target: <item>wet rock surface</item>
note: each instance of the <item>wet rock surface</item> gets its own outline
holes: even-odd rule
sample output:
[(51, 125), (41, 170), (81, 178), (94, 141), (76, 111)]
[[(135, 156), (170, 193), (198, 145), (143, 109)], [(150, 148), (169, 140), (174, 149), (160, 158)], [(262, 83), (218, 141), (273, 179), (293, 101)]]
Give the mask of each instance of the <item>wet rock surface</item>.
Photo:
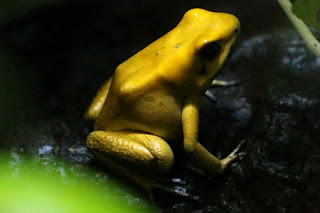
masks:
[[(229, 136), (234, 139), (238, 137), (246, 139), (247, 143), (243, 150), (247, 155), (242, 161), (232, 166), (228, 174), (213, 181), (215, 190), (209, 196), (214, 202), (213, 208), (223, 210), (227, 209), (233, 212), (266, 212), (270, 211), (285, 212), (319, 211), (320, 167), (319, 127), (320, 93), (319, 87), (320, 79), (320, 59), (316, 57), (306, 49), (303, 42), (295, 32), (288, 31), (280, 33), (256, 36), (242, 43), (233, 56), (227, 68), (232, 70), (229, 74), (235, 76), (239, 75), (242, 82), (238, 89), (216, 89), (217, 103), (212, 108), (218, 107), (217, 117), (208, 122), (218, 126), (223, 122), (222, 137), (213, 138), (218, 141), (230, 140)], [(230, 103), (222, 109), (219, 108), (226, 100)], [(230, 92), (223, 93), (218, 90), (226, 90)], [(223, 129), (227, 129), (224, 133)]]

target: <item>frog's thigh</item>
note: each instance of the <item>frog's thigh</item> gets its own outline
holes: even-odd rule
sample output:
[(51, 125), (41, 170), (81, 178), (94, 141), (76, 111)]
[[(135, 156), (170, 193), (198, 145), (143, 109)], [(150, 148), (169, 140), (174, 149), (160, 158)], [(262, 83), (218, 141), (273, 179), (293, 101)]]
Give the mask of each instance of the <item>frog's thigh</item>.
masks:
[(122, 161), (130, 166), (143, 168), (147, 168), (152, 171), (159, 172), (165, 172), (169, 171), (172, 166), (174, 158), (173, 152), (168, 144), (161, 138), (153, 135), (131, 131), (105, 132), (103, 131), (93, 131), (87, 138), (87, 145), (93, 153), (99, 154), (101, 161), (104, 155), (106, 158), (110, 158), (115, 160)]

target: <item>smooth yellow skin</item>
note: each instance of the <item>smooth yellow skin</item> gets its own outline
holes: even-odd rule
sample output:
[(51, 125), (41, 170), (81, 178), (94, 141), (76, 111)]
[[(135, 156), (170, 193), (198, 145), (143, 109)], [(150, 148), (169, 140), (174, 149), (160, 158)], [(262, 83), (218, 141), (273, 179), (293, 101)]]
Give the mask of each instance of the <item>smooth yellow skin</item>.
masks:
[[(118, 66), (113, 77), (104, 84), (97, 94), (85, 115), (89, 119), (96, 119), (94, 130), (87, 138), (87, 146), (100, 161), (107, 165), (110, 161), (120, 163), (129, 167), (137, 167), (147, 172), (167, 172), (171, 169), (174, 159), (174, 155), (169, 144), (179, 142), (183, 143), (184, 150), (195, 166), (210, 175), (221, 173), (224, 169), (236, 156), (236, 150), (223, 160), (217, 158), (208, 151), (198, 142), (199, 108), (200, 99), (210, 85), (226, 58), (232, 45), (235, 41), (240, 24), (238, 19), (231, 14), (210, 12), (202, 9), (191, 9), (184, 16), (178, 25), (172, 30)], [(204, 45), (218, 40), (222, 48), (218, 56), (209, 61), (201, 59), (199, 52)], [(200, 72), (205, 64), (207, 69), (204, 74)]]

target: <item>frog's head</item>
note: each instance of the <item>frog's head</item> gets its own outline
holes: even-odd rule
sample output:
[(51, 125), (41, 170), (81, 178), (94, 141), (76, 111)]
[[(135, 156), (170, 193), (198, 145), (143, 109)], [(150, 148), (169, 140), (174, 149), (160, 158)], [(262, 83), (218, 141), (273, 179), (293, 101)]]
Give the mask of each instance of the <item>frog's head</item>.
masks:
[[(195, 90), (201, 92), (205, 92), (225, 61), (230, 51), (230, 49), (234, 43), (240, 31), (240, 22), (235, 16), (225, 13), (212, 12), (201, 9), (192, 9), (187, 12), (176, 28), (181, 29), (179, 33), (183, 34), (183, 40), (181, 50), (181, 58), (188, 58), (192, 60), (183, 61), (184, 68), (185, 82), (190, 81), (190, 86)], [(185, 46), (182, 47), (184, 42)], [(182, 50), (185, 47), (185, 51)]]
[(196, 55), (195, 60), (197, 61), (195, 64), (196, 79), (197, 85), (202, 92), (206, 91), (209, 86), (224, 63), (229, 53), (231, 48), (235, 41), (239, 33), (240, 29), (240, 23), (238, 19), (234, 16), (230, 14), (209, 12), (205, 11), (206, 13), (202, 10), (194, 9), (187, 12), (186, 16), (198, 16), (197, 18), (199, 19), (199, 13), (202, 13), (201, 21), (198, 23), (203, 24), (202, 33), (200, 33), (194, 41), (194, 54)]
[(198, 82), (197, 80), (198, 85), (201, 89), (205, 91), (209, 86), (221, 68), (225, 61), (230, 51), (230, 50), (236, 39), (240, 29), (238, 24), (233, 23), (229, 28), (224, 31), (217, 34), (213, 33), (204, 35), (199, 41), (199, 42), (196, 46), (196, 60), (201, 64), (200, 68), (196, 69), (198, 76)]

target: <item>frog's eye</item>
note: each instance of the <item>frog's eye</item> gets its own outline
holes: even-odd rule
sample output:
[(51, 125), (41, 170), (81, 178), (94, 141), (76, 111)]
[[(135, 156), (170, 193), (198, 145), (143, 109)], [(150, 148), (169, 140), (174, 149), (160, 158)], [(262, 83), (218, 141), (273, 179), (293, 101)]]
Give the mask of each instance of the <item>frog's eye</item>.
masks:
[(209, 61), (217, 57), (220, 53), (222, 49), (222, 47), (220, 43), (216, 41), (204, 45), (201, 49), (199, 54), (202, 60)]

